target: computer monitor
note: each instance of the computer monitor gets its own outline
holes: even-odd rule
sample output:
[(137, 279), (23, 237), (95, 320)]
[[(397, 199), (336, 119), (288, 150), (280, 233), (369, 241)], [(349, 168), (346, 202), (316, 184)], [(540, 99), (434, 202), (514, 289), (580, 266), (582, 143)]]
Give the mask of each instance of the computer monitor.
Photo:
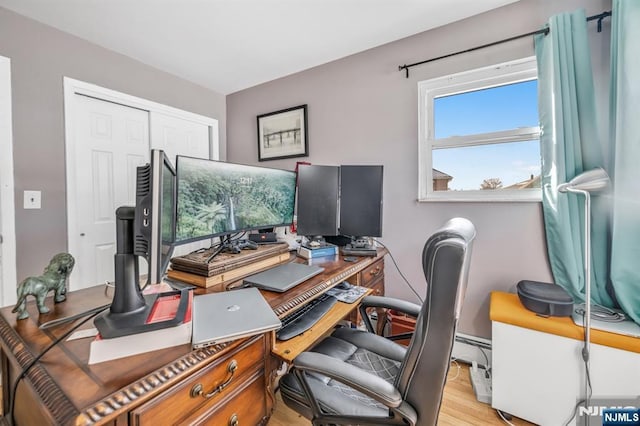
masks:
[(218, 236), (226, 236), (240, 232), (292, 225), (295, 202), (295, 189), (296, 173), (292, 171), (230, 163), (226, 162), (178, 156), (176, 165), (177, 183), (176, 245)]
[(297, 225), (297, 234), (312, 239), (317, 239), (323, 236), (338, 235), (339, 182), (340, 176), (340, 167), (336, 166), (312, 165), (300, 165), (298, 169)]
[(161, 281), (170, 256), (173, 241), (175, 194), (175, 170), (162, 150), (151, 150), (150, 163), (137, 168), (136, 183), (136, 207), (123, 206), (116, 209), (116, 253), (114, 257), (115, 273), (114, 295), (109, 310), (98, 315), (94, 320), (94, 324), (103, 338), (111, 338), (174, 326), (182, 321), (188, 305), (188, 292), (182, 291), (177, 314), (172, 318), (164, 321), (148, 323), (149, 315), (159, 294), (143, 295), (139, 283), (138, 257), (144, 257), (148, 264), (148, 283), (155, 284)]
[(383, 189), (383, 165), (347, 165), (340, 167), (340, 223), (339, 228), (340, 234), (355, 237), (382, 237)]
[(137, 168), (135, 217), (134, 226), (135, 239), (134, 254), (145, 258), (148, 265), (148, 283), (155, 284), (161, 282), (168, 265), (174, 245), (175, 235), (175, 222), (176, 172), (171, 162), (162, 150), (153, 149), (151, 153), (150, 163)]

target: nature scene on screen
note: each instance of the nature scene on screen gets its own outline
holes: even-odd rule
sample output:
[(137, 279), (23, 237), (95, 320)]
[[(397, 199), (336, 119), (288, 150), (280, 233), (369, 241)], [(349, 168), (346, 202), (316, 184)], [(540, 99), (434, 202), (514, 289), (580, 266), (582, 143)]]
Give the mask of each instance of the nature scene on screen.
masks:
[(177, 165), (178, 187), (176, 240), (181, 241), (228, 233), (240, 230), (264, 228), (292, 224), (295, 198), (295, 172), (183, 157), (178, 157)]

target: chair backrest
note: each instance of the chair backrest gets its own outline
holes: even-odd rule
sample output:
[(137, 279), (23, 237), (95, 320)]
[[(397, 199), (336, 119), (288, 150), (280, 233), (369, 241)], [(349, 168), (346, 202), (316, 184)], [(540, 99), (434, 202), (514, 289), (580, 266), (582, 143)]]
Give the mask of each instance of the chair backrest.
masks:
[(422, 257), (423, 267), (427, 284), (427, 293), (419, 315), (416, 320), (416, 328), (410, 343), (399, 374), (396, 379), (396, 385), (405, 400), (413, 406), (418, 415), (417, 425), (436, 425), (449, 365), (457, 324), (466, 290), (472, 245), (476, 233), (474, 225), (468, 220), (463, 218), (455, 218), (450, 220), (430, 237), (424, 247)]

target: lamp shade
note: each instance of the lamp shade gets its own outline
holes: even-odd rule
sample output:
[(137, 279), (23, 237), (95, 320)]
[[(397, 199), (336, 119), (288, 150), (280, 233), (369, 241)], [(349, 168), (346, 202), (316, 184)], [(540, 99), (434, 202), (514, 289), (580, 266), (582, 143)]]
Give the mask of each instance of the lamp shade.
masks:
[(605, 170), (601, 168), (598, 168), (581, 173), (566, 183), (560, 184), (557, 188), (559, 192), (567, 192), (571, 190), (578, 190), (592, 193), (601, 191), (607, 188), (610, 183), (609, 177)]

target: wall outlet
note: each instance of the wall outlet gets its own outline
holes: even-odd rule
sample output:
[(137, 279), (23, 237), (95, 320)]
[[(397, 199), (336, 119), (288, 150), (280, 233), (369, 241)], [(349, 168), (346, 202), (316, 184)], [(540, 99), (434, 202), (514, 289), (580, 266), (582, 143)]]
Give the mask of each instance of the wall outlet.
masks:
[(41, 191), (27, 190), (24, 193), (24, 209), (41, 209)]

